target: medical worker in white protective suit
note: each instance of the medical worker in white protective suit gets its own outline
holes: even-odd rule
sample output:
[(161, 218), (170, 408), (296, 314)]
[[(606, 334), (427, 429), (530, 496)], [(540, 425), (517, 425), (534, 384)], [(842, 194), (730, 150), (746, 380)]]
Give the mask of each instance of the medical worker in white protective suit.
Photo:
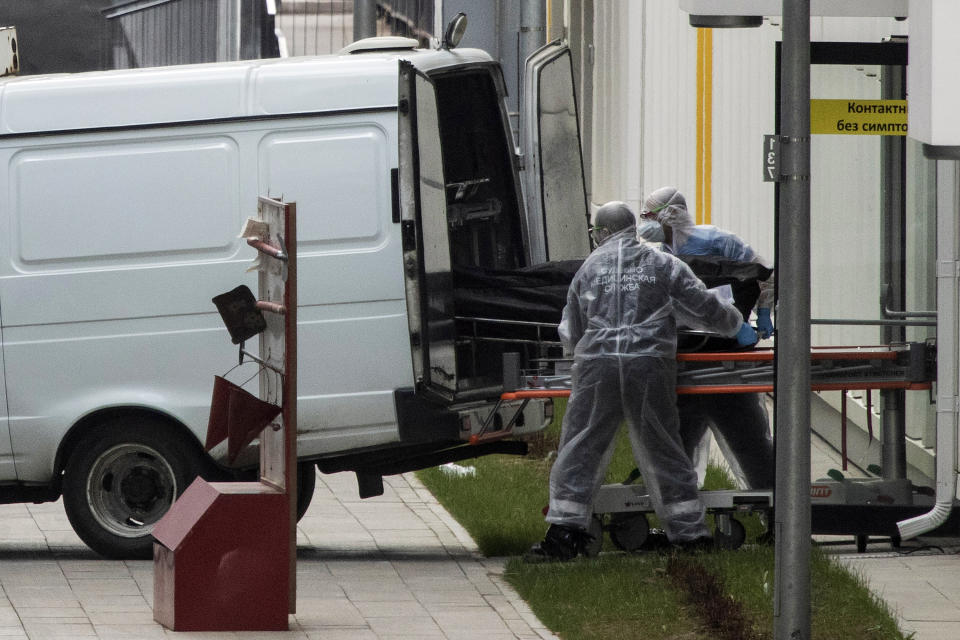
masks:
[[(766, 261), (745, 242), (735, 234), (712, 225), (697, 225), (687, 208), (684, 196), (675, 187), (662, 187), (648, 195), (644, 202), (638, 227), (638, 236), (653, 242), (663, 242), (666, 250), (677, 256), (717, 256), (741, 262), (755, 262), (766, 265)], [(774, 302), (773, 275), (760, 283), (760, 295), (756, 305), (757, 331), (760, 338), (771, 337), (774, 332), (771, 315), (771, 310)], [(659, 222), (660, 230), (650, 223), (654, 221)]]
[[(740, 482), (750, 489), (773, 489), (775, 474), (775, 454), (766, 411), (759, 394), (724, 394), (705, 396), (682, 396), (679, 401), (680, 431), (686, 452), (695, 461), (705, 462), (704, 434), (711, 426), (721, 449)], [(644, 239), (663, 243), (663, 249), (677, 256), (715, 256), (743, 262), (766, 263), (752, 248), (735, 234), (711, 225), (696, 225), (683, 196), (675, 187), (663, 187), (654, 191), (644, 200), (637, 234)], [(774, 331), (771, 316), (774, 295), (772, 274), (766, 281), (760, 282), (760, 294), (756, 307), (758, 335), (762, 338), (770, 337)], [(706, 464), (696, 464), (702, 470)]]
[(699, 548), (711, 542), (698, 492), (696, 473), (679, 440), (676, 401), (676, 346), (678, 321), (688, 326), (709, 329), (725, 336), (736, 336), (746, 344), (756, 342), (756, 334), (733, 305), (708, 290), (685, 263), (637, 238), (635, 214), (623, 202), (604, 204), (596, 213), (593, 234), (597, 246), (572, 279), (559, 330), (566, 351), (573, 353), (572, 389), (563, 422), (557, 458), (551, 472), (549, 509), (545, 520), (551, 524), (544, 539), (525, 554), (526, 561), (568, 560), (584, 553), (591, 536), (587, 532), (593, 512), (593, 502), (613, 450), (611, 445), (622, 420), (626, 420), (636, 462), (643, 475), (656, 512), (670, 541), (682, 547)]

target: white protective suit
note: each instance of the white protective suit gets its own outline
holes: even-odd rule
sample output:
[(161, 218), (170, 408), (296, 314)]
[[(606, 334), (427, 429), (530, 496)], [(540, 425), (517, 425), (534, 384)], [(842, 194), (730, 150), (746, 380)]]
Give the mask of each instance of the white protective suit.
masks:
[[(686, 452), (696, 463), (702, 484), (710, 443), (703, 438), (711, 426), (719, 446), (740, 484), (751, 489), (770, 489), (774, 487), (775, 471), (774, 443), (770, 434), (768, 416), (760, 394), (726, 394), (703, 396), (682, 396), (678, 404), (681, 426), (680, 432)], [(662, 187), (649, 195), (644, 202), (644, 215), (649, 223), (653, 217), (662, 225), (670, 227), (672, 234), (671, 242), (663, 244), (664, 249), (678, 256), (716, 256), (743, 262), (756, 262), (769, 266), (752, 248), (735, 234), (711, 225), (695, 225), (692, 214), (687, 210), (684, 197), (674, 187)], [(770, 319), (770, 310), (774, 303), (773, 274), (760, 284), (760, 295), (756, 305), (759, 324)], [(649, 227), (637, 228), (641, 237), (654, 237), (655, 230)]]
[(566, 349), (574, 353), (572, 390), (563, 423), (558, 455), (550, 476), (550, 504), (546, 520), (553, 524), (587, 530), (593, 511), (593, 502), (613, 450), (612, 442), (623, 418), (627, 422), (635, 459), (644, 479), (657, 514), (670, 540), (680, 543), (709, 535), (704, 520), (704, 509), (698, 494), (697, 477), (679, 437), (675, 387), (677, 324), (707, 329), (729, 336), (736, 334), (743, 321), (737, 309), (709, 291), (685, 263), (637, 239), (633, 225), (607, 238), (585, 261), (571, 282), (559, 332)]
[[(678, 256), (718, 256), (741, 262), (756, 262), (768, 267), (769, 263), (756, 253), (750, 246), (735, 234), (712, 225), (696, 225), (692, 214), (687, 209), (684, 197), (674, 187), (663, 187), (650, 194), (644, 202), (644, 212), (655, 211), (655, 218), (660, 224), (671, 228), (672, 236), (670, 243), (664, 243), (664, 249)], [(769, 311), (774, 303), (773, 274), (767, 280), (760, 283), (760, 295), (756, 305), (758, 312), (762, 309)], [(655, 230), (642, 227), (638, 224), (638, 232), (641, 236), (652, 240), (656, 237)]]

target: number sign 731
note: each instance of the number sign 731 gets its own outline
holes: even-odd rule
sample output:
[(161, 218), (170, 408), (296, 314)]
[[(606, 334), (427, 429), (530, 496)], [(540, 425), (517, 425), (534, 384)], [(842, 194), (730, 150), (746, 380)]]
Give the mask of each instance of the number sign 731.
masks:
[(778, 182), (780, 177), (779, 164), (779, 143), (778, 136), (767, 134), (764, 138), (763, 153), (764, 151), (764, 182)]

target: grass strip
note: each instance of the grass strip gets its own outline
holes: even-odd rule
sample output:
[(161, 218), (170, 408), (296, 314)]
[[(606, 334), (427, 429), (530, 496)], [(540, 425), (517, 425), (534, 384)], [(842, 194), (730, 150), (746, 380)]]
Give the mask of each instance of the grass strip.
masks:
[[(600, 557), (559, 564), (531, 565), (514, 558), (507, 562), (505, 576), (544, 624), (567, 640), (622, 639), (631, 638), (689, 640), (706, 640), (718, 637), (698, 616), (698, 609), (672, 587), (667, 570), (668, 556), (655, 553), (631, 554), (615, 551), (608, 540)], [(546, 528), (542, 511), (548, 500), (548, 480), (559, 431), (562, 404), (553, 426), (531, 438), (531, 454), (523, 458), (512, 456), (487, 456), (464, 464), (475, 468), (475, 475), (460, 477), (435, 468), (418, 472), (419, 477), (449, 512), (466, 528), (485, 556), (519, 556), (542, 538)], [(905, 640), (888, 606), (867, 589), (862, 578), (852, 575), (814, 545), (811, 556), (811, 636), (813, 640)], [(741, 518), (747, 528), (747, 545), (736, 551), (699, 554), (697, 558), (709, 573), (722, 579), (725, 596), (738, 602), (754, 631), (773, 630), (774, 547), (751, 544), (763, 529), (755, 516)], [(605, 482), (622, 482), (635, 467), (625, 430), (621, 430)], [(734, 488), (730, 479), (718, 468), (708, 467), (706, 489)]]
[(764, 640), (770, 636), (761, 632), (738, 598), (729, 594), (722, 578), (707, 569), (696, 556), (674, 554), (668, 559), (667, 572), (674, 584), (694, 607), (709, 629), (715, 632), (717, 640)]
[(515, 559), (508, 562), (505, 577), (530, 606), (543, 624), (566, 640), (612, 640), (672, 638), (687, 640), (703, 640), (710, 638), (695, 611), (672, 589), (666, 576), (666, 556), (658, 554), (639, 555), (605, 554), (595, 558), (581, 559), (574, 562), (531, 565)]

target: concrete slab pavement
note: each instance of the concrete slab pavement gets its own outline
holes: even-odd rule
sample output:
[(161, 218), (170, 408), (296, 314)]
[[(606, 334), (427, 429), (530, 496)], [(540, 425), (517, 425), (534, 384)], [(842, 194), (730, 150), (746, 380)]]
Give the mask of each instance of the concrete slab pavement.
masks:
[(298, 526), (297, 609), (286, 632), (173, 633), (152, 620), (153, 573), (151, 561), (110, 561), (93, 554), (72, 531), (61, 503), (0, 505), (0, 638), (58, 639), (103, 638), (139, 640), (153, 638), (203, 639), (392, 640), (431, 638), (455, 640), (555, 639), (503, 579), (503, 560), (481, 558), (467, 532), (454, 521), (412, 474), (386, 478), (385, 496), (360, 501), (353, 474), (320, 475), (313, 503)]
[[(905, 634), (914, 633), (914, 640), (955, 640), (960, 637), (960, 540), (925, 536), (903, 542), (899, 549), (894, 549), (887, 540), (873, 538), (864, 553), (857, 553), (855, 542), (852, 537), (817, 536), (823, 549), (834, 556), (841, 564), (862, 577), (874, 593), (885, 601), (897, 615), (900, 628)], [(827, 470), (841, 468), (840, 455), (829, 445), (815, 435), (811, 444), (811, 476), (814, 480), (827, 477)], [(842, 472), (848, 477), (857, 477), (857, 470), (852, 469)]]
[[(360, 501), (353, 474), (320, 475), (313, 503), (298, 527), (298, 613), (290, 618), (290, 631), (277, 633), (172, 633), (152, 621), (153, 574), (151, 561), (108, 561), (94, 554), (74, 535), (60, 503), (0, 505), (0, 638), (99, 638), (132, 639), (166, 638), (195, 639), (401, 640), (405, 638), (446, 638), (451, 640), (555, 638), (502, 579), (504, 559), (482, 559), (466, 531), (444, 510), (412, 474), (387, 478), (385, 496)], [(823, 548), (864, 579), (896, 612), (902, 629), (918, 640), (960, 639), (960, 541), (926, 538), (907, 542), (897, 551), (886, 542), (872, 542), (865, 553), (858, 554), (852, 537), (831, 539)], [(830, 468), (839, 468), (839, 455), (819, 439), (812, 440), (812, 478), (822, 478)]]

